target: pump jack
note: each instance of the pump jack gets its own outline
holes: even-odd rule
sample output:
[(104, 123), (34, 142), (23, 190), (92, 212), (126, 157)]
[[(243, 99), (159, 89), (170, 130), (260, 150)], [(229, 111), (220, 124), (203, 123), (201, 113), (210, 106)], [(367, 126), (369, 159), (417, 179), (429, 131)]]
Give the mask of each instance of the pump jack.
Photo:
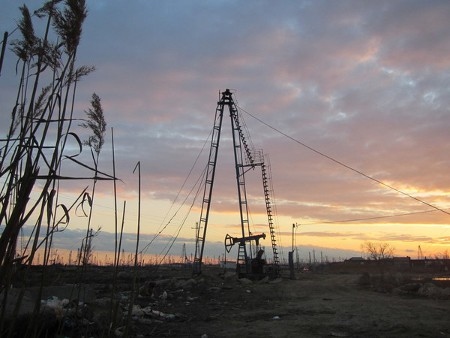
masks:
[(265, 259), (263, 259), (264, 250), (260, 247), (259, 242), (261, 238), (265, 239), (266, 235), (263, 233), (261, 234), (248, 236), (242, 238), (232, 237), (228, 234), (226, 235), (225, 240), (225, 248), (228, 253), (230, 252), (233, 245), (237, 243), (239, 244), (238, 254), (236, 268), (238, 276), (243, 276), (247, 274), (248, 258), (244, 256), (246, 242), (255, 241), (256, 243), (256, 250), (257, 254), (255, 258), (251, 259), (251, 275), (262, 275), (264, 266), (266, 263)]
[[(231, 90), (227, 89), (221, 95), (217, 105), (213, 129), (208, 163), (206, 173), (206, 177), (202, 201), (200, 220), (198, 224), (199, 229), (204, 229), (198, 232), (196, 240), (196, 250), (193, 264), (194, 274), (200, 274), (205, 242), (213, 188), (222, 125), (223, 115), (226, 106), (228, 107), (231, 123), (237, 185), (242, 236), (239, 238), (227, 235), (225, 242), (225, 246), (228, 252), (235, 243), (239, 243), (237, 266), (238, 275), (251, 274), (252, 252), (252, 241), (256, 241), (256, 249), (258, 249), (255, 259), (262, 259), (263, 250), (259, 247), (259, 240), (266, 237), (266, 234), (253, 235), (250, 230), (245, 182), (245, 175), (250, 169), (254, 169), (257, 165), (261, 167), (266, 209), (267, 213), (273, 253), (273, 265), (275, 273), (278, 274), (279, 265), (279, 261), (272, 216), (272, 210), (270, 198), (270, 190), (269, 177), (267, 173), (267, 166), (264, 162), (264, 157), (261, 153), (256, 153), (249, 147), (240, 123), (238, 111), (237, 107), (233, 100)], [(254, 159), (258, 156), (258, 162)], [(247, 249), (247, 242), (249, 246)]]

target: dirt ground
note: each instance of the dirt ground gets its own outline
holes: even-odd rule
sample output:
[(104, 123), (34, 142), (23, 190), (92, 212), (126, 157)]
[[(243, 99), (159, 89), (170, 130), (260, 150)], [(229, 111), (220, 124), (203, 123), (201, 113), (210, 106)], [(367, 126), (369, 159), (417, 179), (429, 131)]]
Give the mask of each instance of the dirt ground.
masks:
[[(137, 285), (140, 290), (134, 301), (134, 307), (129, 317), (128, 312), (134, 275), (129, 270), (119, 271), (116, 290), (112, 286), (111, 271), (93, 267), (83, 278), (84, 292), (68, 295), (66, 290), (76, 279), (71, 270), (62, 268), (53, 272), (42, 295), (42, 309), (50, 309), (56, 318), (40, 330), (41, 336), (70, 337), (118, 337), (127, 335), (131, 337), (201, 337), (205, 338), (222, 337), (450, 337), (450, 289), (444, 285), (432, 285), (430, 277), (415, 276), (405, 273), (390, 273), (382, 276), (359, 272), (296, 272), (295, 279), (290, 279), (287, 271), (283, 271), (280, 278), (256, 280), (237, 278), (234, 272), (225, 272), (217, 267), (203, 268), (201, 276), (193, 276), (190, 270), (179, 267), (164, 267), (157, 270), (141, 268)], [(16, 329), (15, 336), (23, 335), (23, 317), (27, 316), (25, 308), (19, 320), (22, 325)], [(117, 310), (114, 328), (109, 327), (112, 309)]]
[(450, 300), (434, 299), (414, 294), (395, 292), (388, 293), (375, 290), (369, 285), (361, 286), (361, 274), (302, 273), (297, 275), (295, 281), (285, 278), (268, 282), (245, 283), (232, 281), (223, 283), (217, 281), (219, 289), (207, 289), (200, 295), (201, 300), (193, 302), (184, 310), (192, 315), (184, 326), (179, 328), (175, 325), (172, 329), (175, 336), (185, 335), (195, 337), (206, 335), (210, 337), (450, 337)]

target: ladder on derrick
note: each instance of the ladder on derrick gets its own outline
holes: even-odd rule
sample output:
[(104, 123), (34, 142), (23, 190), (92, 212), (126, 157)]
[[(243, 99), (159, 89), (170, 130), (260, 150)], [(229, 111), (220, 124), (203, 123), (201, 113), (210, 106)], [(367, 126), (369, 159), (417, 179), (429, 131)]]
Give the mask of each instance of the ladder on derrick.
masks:
[(266, 155), (267, 161), (265, 161), (264, 156), (261, 152), (260, 154), (261, 160), (260, 158), (261, 173), (263, 185), (264, 193), (264, 199), (266, 204), (267, 220), (269, 224), (270, 239), (272, 246), (273, 258), (273, 262), (274, 266), (278, 269), (280, 262), (278, 255), (278, 251), (277, 242), (275, 235), (275, 227), (273, 223), (273, 216), (271, 196), (273, 191), (271, 183), (272, 181), (272, 177), (270, 167), (270, 163)]
[[(195, 253), (193, 264), (193, 272), (197, 274), (201, 273), (201, 265), (202, 261), (207, 228), (210, 209), (210, 205), (213, 187), (215, 173), (217, 160), (220, 136), (223, 117), (223, 113), (225, 102), (225, 97), (222, 97), (222, 99), (218, 104), (216, 109), (213, 129), (212, 133), (209, 157), (205, 175), (206, 177), (202, 201), (201, 214), (199, 223), (197, 224), (198, 228)], [(203, 228), (203, 232), (199, 231)]]

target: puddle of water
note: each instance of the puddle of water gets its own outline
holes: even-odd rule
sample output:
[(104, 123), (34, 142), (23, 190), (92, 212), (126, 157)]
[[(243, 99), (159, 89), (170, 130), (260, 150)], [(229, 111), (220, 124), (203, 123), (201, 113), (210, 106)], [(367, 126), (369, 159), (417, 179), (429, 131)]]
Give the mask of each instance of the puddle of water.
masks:
[[(432, 277), (431, 280), (434, 281), (450, 281), (450, 277)], [(421, 277), (415, 277), (411, 278), (412, 281), (421, 282), (427, 279), (428, 278)], [(429, 278), (428, 280), (430, 280)]]
[(432, 278), (432, 280), (437, 281), (450, 281), (450, 277), (436, 277)]

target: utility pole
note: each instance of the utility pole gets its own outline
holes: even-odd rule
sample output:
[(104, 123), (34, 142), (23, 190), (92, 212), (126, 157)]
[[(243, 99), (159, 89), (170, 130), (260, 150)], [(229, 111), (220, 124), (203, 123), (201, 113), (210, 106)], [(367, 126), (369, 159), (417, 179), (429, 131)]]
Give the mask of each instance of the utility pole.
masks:
[(290, 277), (291, 279), (295, 279), (294, 270), (294, 253), (296, 248), (294, 248), (295, 229), (299, 226), (298, 225), (297, 223), (293, 224), (292, 225), (292, 249), (288, 254), (289, 265), (290, 271)]
[(186, 264), (188, 260), (186, 252), (186, 245), (184, 242), (182, 248), (181, 260), (181, 264)]

